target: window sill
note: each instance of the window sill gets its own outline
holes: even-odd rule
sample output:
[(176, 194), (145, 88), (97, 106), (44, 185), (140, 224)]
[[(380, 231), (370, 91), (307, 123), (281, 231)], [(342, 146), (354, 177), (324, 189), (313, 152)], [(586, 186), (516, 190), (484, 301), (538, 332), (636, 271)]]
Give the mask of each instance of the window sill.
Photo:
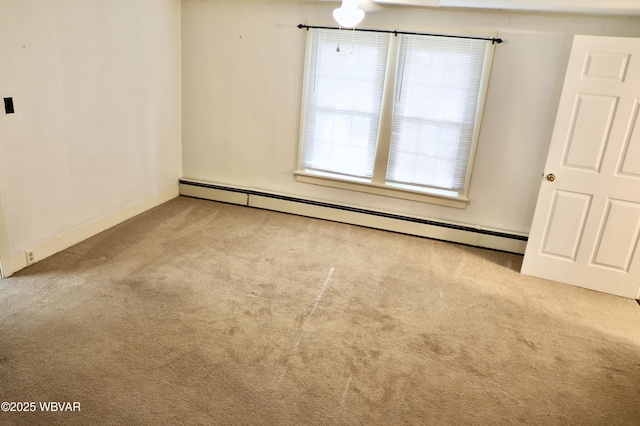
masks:
[(423, 190), (397, 185), (379, 185), (360, 179), (351, 179), (326, 173), (319, 173), (306, 170), (297, 170), (295, 173), (297, 182), (300, 182), (343, 189), (402, 199), (446, 206), (461, 209), (466, 208), (469, 199), (459, 195), (450, 195), (438, 193), (436, 190), (431, 191), (427, 189)]

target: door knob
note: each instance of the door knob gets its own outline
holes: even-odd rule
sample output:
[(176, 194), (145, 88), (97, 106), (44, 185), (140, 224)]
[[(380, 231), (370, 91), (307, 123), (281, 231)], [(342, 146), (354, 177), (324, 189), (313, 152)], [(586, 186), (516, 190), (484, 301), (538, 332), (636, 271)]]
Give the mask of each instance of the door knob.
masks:
[(551, 182), (555, 181), (556, 177), (553, 173), (551, 173), (547, 175), (546, 178), (549, 182)]

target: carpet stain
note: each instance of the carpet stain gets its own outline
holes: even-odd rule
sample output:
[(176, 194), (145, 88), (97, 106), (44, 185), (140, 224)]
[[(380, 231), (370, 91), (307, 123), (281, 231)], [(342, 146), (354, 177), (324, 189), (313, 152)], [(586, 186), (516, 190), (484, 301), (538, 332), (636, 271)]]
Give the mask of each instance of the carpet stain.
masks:
[(322, 288), (320, 292), (316, 298), (315, 302), (310, 311), (306, 316), (297, 315), (297, 320), (299, 324), (299, 334), (290, 352), (285, 357), (284, 364), (284, 368), (280, 376), (280, 381), (284, 378), (287, 372), (289, 364), (291, 358), (298, 353), (300, 344), (302, 340), (303, 336), (306, 331), (306, 326), (310, 321), (317, 308), (319, 303), (323, 296), (334, 272), (333, 266), (329, 271)]
[(346, 382), (344, 388), (340, 402), (340, 406), (342, 407), (344, 406), (352, 379), (352, 372), (351, 374), (350, 372), (349, 377)]
[(236, 334), (240, 329), (239, 326), (235, 325), (230, 327), (225, 330), (225, 334), (232, 336)]
[(320, 301), (323, 296), (328, 285), (334, 272), (334, 268), (332, 267), (329, 272), (322, 288), (308, 316), (309, 319), (314, 313)]
[(120, 284), (127, 287), (131, 290), (136, 291), (140, 291), (143, 286), (144, 286), (145, 282), (144, 280), (136, 279), (124, 279), (119, 281), (119, 285)]
[(535, 351), (538, 351), (536, 344), (532, 341), (524, 339), (522, 339), (527, 345), (530, 348)]
[(385, 312), (385, 310), (380, 308), (364, 305), (366, 306), (352, 307), (348, 307), (344, 310), (350, 315), (350, 321), (354, 324), (369, 328), (373, 327), (388, 333), (395, 331), (400, 327), (400, 322), (398, 318), (396, 318)]
[(438, 357), (449, 357), (455, 355), (456, 351), (447, 340), (447, 339), (439, 335), (431, 333), (421, 333), (418, 337), (410, 343), (410, 347), (417, 352), (424, 355), (434, 355)]

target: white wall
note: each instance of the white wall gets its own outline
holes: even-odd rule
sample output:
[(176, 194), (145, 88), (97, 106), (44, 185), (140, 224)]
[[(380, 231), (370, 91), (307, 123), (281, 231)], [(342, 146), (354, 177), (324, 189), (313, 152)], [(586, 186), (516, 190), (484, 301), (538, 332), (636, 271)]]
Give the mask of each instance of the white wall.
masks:
[[(16, 111), (12, 116), (0, 111), (0, 189), (9, 241), (3, 241), (14, 259), (23, 259), (25, 250), (35, 248), (98, 221), (118, 216), (118, 221), (168, 197), (176, 193), (177, 180), (181, 174), (181, 139), (180, 0), (0, 0), (0, 97), (13, 97)], [(11, 269), (18, 269), (25, 265), (17, 264)]]
[(572, 40), (574, 34), (640, 37), (640, 18), (632, 18), (431, 9), (421, 10), (404, 8), (368, 14), (361, 26), (393, 29), (401, 25), (419, 26), (428, 32), (436, 27), (458, 27), (474, 30), (497, 30), (505, 42), (497, 47), (470, 191), (471, 203), (463, 210), (346, 191), (296, 182), (293, 175), (297, 157), (305, 31), (297, 29), (296, 25), (311, 20), (333, 24), (330, 17), (335, 4), (278, 4), (184, 0), (182, 11), (183, 97), (183, 177), (221, 184), (269, 191), (277, 193), (460, 223), (525, 234), (529, 231)]

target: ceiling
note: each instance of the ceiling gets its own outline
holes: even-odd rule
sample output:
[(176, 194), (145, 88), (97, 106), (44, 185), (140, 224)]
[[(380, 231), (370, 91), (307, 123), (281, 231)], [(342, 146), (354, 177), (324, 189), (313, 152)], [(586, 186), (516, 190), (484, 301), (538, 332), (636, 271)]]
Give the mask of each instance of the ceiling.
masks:
[[(371, 11), (389, 7), (425, 7), (481, 9), (515, 11), (584, 14), (607, 15), (640, 16), (640, 0), (358, 0), (362, 9)], [(340, 3), (340, 0), (319, 0), (329, 2)], [(314, 2), (318, 0), (304, 0), (308, 2)]]

